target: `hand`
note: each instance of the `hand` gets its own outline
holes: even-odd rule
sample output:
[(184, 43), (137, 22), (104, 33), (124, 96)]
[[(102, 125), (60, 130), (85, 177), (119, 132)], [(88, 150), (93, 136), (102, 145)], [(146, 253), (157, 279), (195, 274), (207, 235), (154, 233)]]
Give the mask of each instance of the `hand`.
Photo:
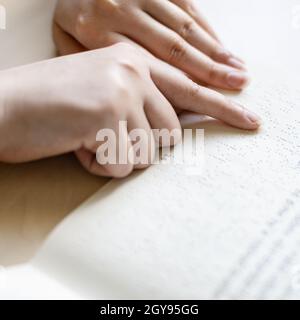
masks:
[[(59, 0), (56, 11), (55, 18), (56, 27), (71, 36), (80, 43), (82, 47), (89, 49), (102, 48), (120, 42), (127, 42), (146, 49), (157, 57), (180, 69), (198, 81), (216, 87), (224, 89), (243, 89), (247, 84), (249, 79), (244, 70), (244, 65), (242, 61), (226, 50), (218, 40), (215, 34), (200, 13), (193, 0), (63, 0)], [(61, 43), (60, 50), (67, 53), (62, 42)]]
[[(180, 129), (179, 121), (171, 103), (182, 109), (203, 113), (217, 118), (244, 129), (255, 129), (259, 126), (258, 117), (219, 94), (196, 84), (176, 69), (156, 59), (149, 59), (139, 50), (125, 44), (119, 44), (108, 48), (68, 56), (0, 72), (0, 135), (6, 139), (0, 139), (0, 161), (11, 162), (24, 162), (74, 151), (84, 167), (93, 174), (115, 177), (123, 177), (129, 174), (132, 170), (146, 167), (151, 163), (134, 165), (130, 160), (127, 164), (113, 164), (100, 165), (96, 160), (95, 154), (99, 144), (96, 140), (97, 132), (101, 129), (113, 129), (118, 138), (117, 145), (126, 148), (128, 159), (132, 150), (128, 132), (136, 128), (143, 129), (152, 140), (154, 135), (151, 129)], [(119, 121), (128, 121), (128, 131), (120, 130)], [(180, 141), (180, 136), (176, 136), (173, 143)], [(122, 58), (118, 53), (122, 51)]]

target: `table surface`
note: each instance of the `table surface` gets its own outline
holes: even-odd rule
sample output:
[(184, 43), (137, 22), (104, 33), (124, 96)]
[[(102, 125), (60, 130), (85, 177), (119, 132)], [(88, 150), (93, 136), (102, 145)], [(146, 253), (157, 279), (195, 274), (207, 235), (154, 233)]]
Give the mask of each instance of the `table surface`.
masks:
[[(83, 170), (73, 155), (66, 155), (58, 157), (21, 165), (12, 165), (0, 164), (0, 265), (11, 265), (27, 261), (32, 257), (50, 231), (67, 215), (87, 198), (109, 181), (103, 178), (94, 177)], [(300, 62), (298, 58), (300, 54), (300, 12), (299, 19), (296, 15), (300, 4), (298, 0), (229, 0), (222, 2), (215, 0), (202, 0), (202, 7), (204, 12), (230, 48), (247, 59), (250, 67), (259, 63), (267, 63), (274, 68), (274, 77), (276, 77), (276, 69), (299, 70)], [(17, 0), (2, 0), (1, 4), (7, 9), (7, 30), (0, 32), (1, 54), (0, 69), (44, 59), (49, 58), (54, 55), (54, 48), (51, 39), (51, 17), (55, 1), (26, 0), (21, 2)], [(285, 82), (289, 79), (280, 79)]]

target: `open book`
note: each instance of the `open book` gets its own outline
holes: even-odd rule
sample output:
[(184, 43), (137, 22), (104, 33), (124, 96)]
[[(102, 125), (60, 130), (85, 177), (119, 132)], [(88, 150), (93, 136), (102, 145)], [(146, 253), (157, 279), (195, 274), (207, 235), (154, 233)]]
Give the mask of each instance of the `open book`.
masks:
[(278, 79), (289, 79), (289, 85), (273, 80), (269, 72), (261, 69), (255, 77), (256, 81), (246, 91), (234, 98), (261, 114), (265, 123), (257, 133), (247, 132), (229, 127), (211, 119), (202, 121), (198, 126), (205, 129), (205, 167), (202, 175), (188, 175), (180, 165), (155, 165), (124, 180), (113, 180), (67, 218), (53, 233), (40, 251), (30, 264), (0, 271), (0, 298), (47, 298), (166, 299), (279, 298), (300, 298), (300, 90), (292, 86), (292, 78), (277, 75)]

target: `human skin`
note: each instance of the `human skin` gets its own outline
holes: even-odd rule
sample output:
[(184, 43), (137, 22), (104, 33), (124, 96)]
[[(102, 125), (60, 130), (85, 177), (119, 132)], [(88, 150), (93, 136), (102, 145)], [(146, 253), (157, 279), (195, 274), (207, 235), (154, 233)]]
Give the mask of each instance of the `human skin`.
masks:
[[(119, 121), (128, 121), (128, 130), (144, 129), (150, 137), (152, 133), (151, 129), (180, 129), (180, 124), (174, 108), (206, 114), (243, 129), (256, 130), (259, 125), (259, 118), (251, 112), (212, 90), (199, 86), (175, 68), (155, 58), (146, 56), (138, 49), (126, 44), (118, 44), (110, 47), (62, 57), (12, 69), (0, 71), (0, 134), (2, 138), (0, 142), (0, 162), (19, 163), (72, 152), (76, 154), (79, 160), (88, 171), (96, 175), (114, 177), (125, 177), (135, 169), (145, 168), (152, 163), (150, 158), (148, 164), (136, 165), (131, 163), (99, 165), (94, 156), (99, 145), (96, 140), (97, 131), (110, 128), (119, 134)], [(130, 143), (127, 131), (118, 137), (118, 145), (128, 145), (128, 154), (130, 150)], [(180, 139), (179, 135), (173, 142), (177, 143)]]
[[(145, 49), (150, 53), (183, 71), (196, 80), (217, 88), (240, 90), (246, 86), (249, 79), (243, 61), (224, 48), (213, 31), (200, 12), (194, 0), (58, 0), (54, 21), (56, 31), (54, 35), (55, 40), (59, 32), (65, 33), (77, 41), (83, 48), (91, 49), (102, 48), (120, 42), (126, 42)], [(68, 53), (63, 42), (60, 42), (59, 50)]]

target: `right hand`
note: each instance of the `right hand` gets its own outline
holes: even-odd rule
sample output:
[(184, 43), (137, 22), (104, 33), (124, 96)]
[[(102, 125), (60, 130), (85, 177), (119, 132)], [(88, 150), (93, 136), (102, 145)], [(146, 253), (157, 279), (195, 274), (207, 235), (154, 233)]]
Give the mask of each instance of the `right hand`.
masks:
[[(135, 168), (143, 168), (151, 164), (151, 158), (147, 165), (119, 164), (100, 165), (96, 160), (95, 153), (99, 145), (96, 141), (97, 132), (101, 129), (114, 129), (118, 138), (119, 128), (119, 121), (128, 121), (128, 131), (137, 128), (145, 130), (150, 137), (152, 133), (151, 129), (180, 129), (180, 124), (173, 107), (206, 114), (238, 127), (246, 129), (256, 129), (259, 125), (258, 119), (250, 112), (227, 99), (222, 95), (211, 90), (197, 85), (176, 69), (154, 58), (145, 57), (140, 51), (126, 44), (119, 44), (112, 47), (68, 56), (0, 72), (0, 135), (7, 138), (0, 140), (0, 161), (11, 162), (24, 162), (57, 155), (74, 151), (84, 167), (93, 174), (112, 177), (125, 177)], [(118, 145), (126, 145), (129, 139), (127, 130), (119, 136)], [(130, 152), (130, 141), (126, 150)]]

